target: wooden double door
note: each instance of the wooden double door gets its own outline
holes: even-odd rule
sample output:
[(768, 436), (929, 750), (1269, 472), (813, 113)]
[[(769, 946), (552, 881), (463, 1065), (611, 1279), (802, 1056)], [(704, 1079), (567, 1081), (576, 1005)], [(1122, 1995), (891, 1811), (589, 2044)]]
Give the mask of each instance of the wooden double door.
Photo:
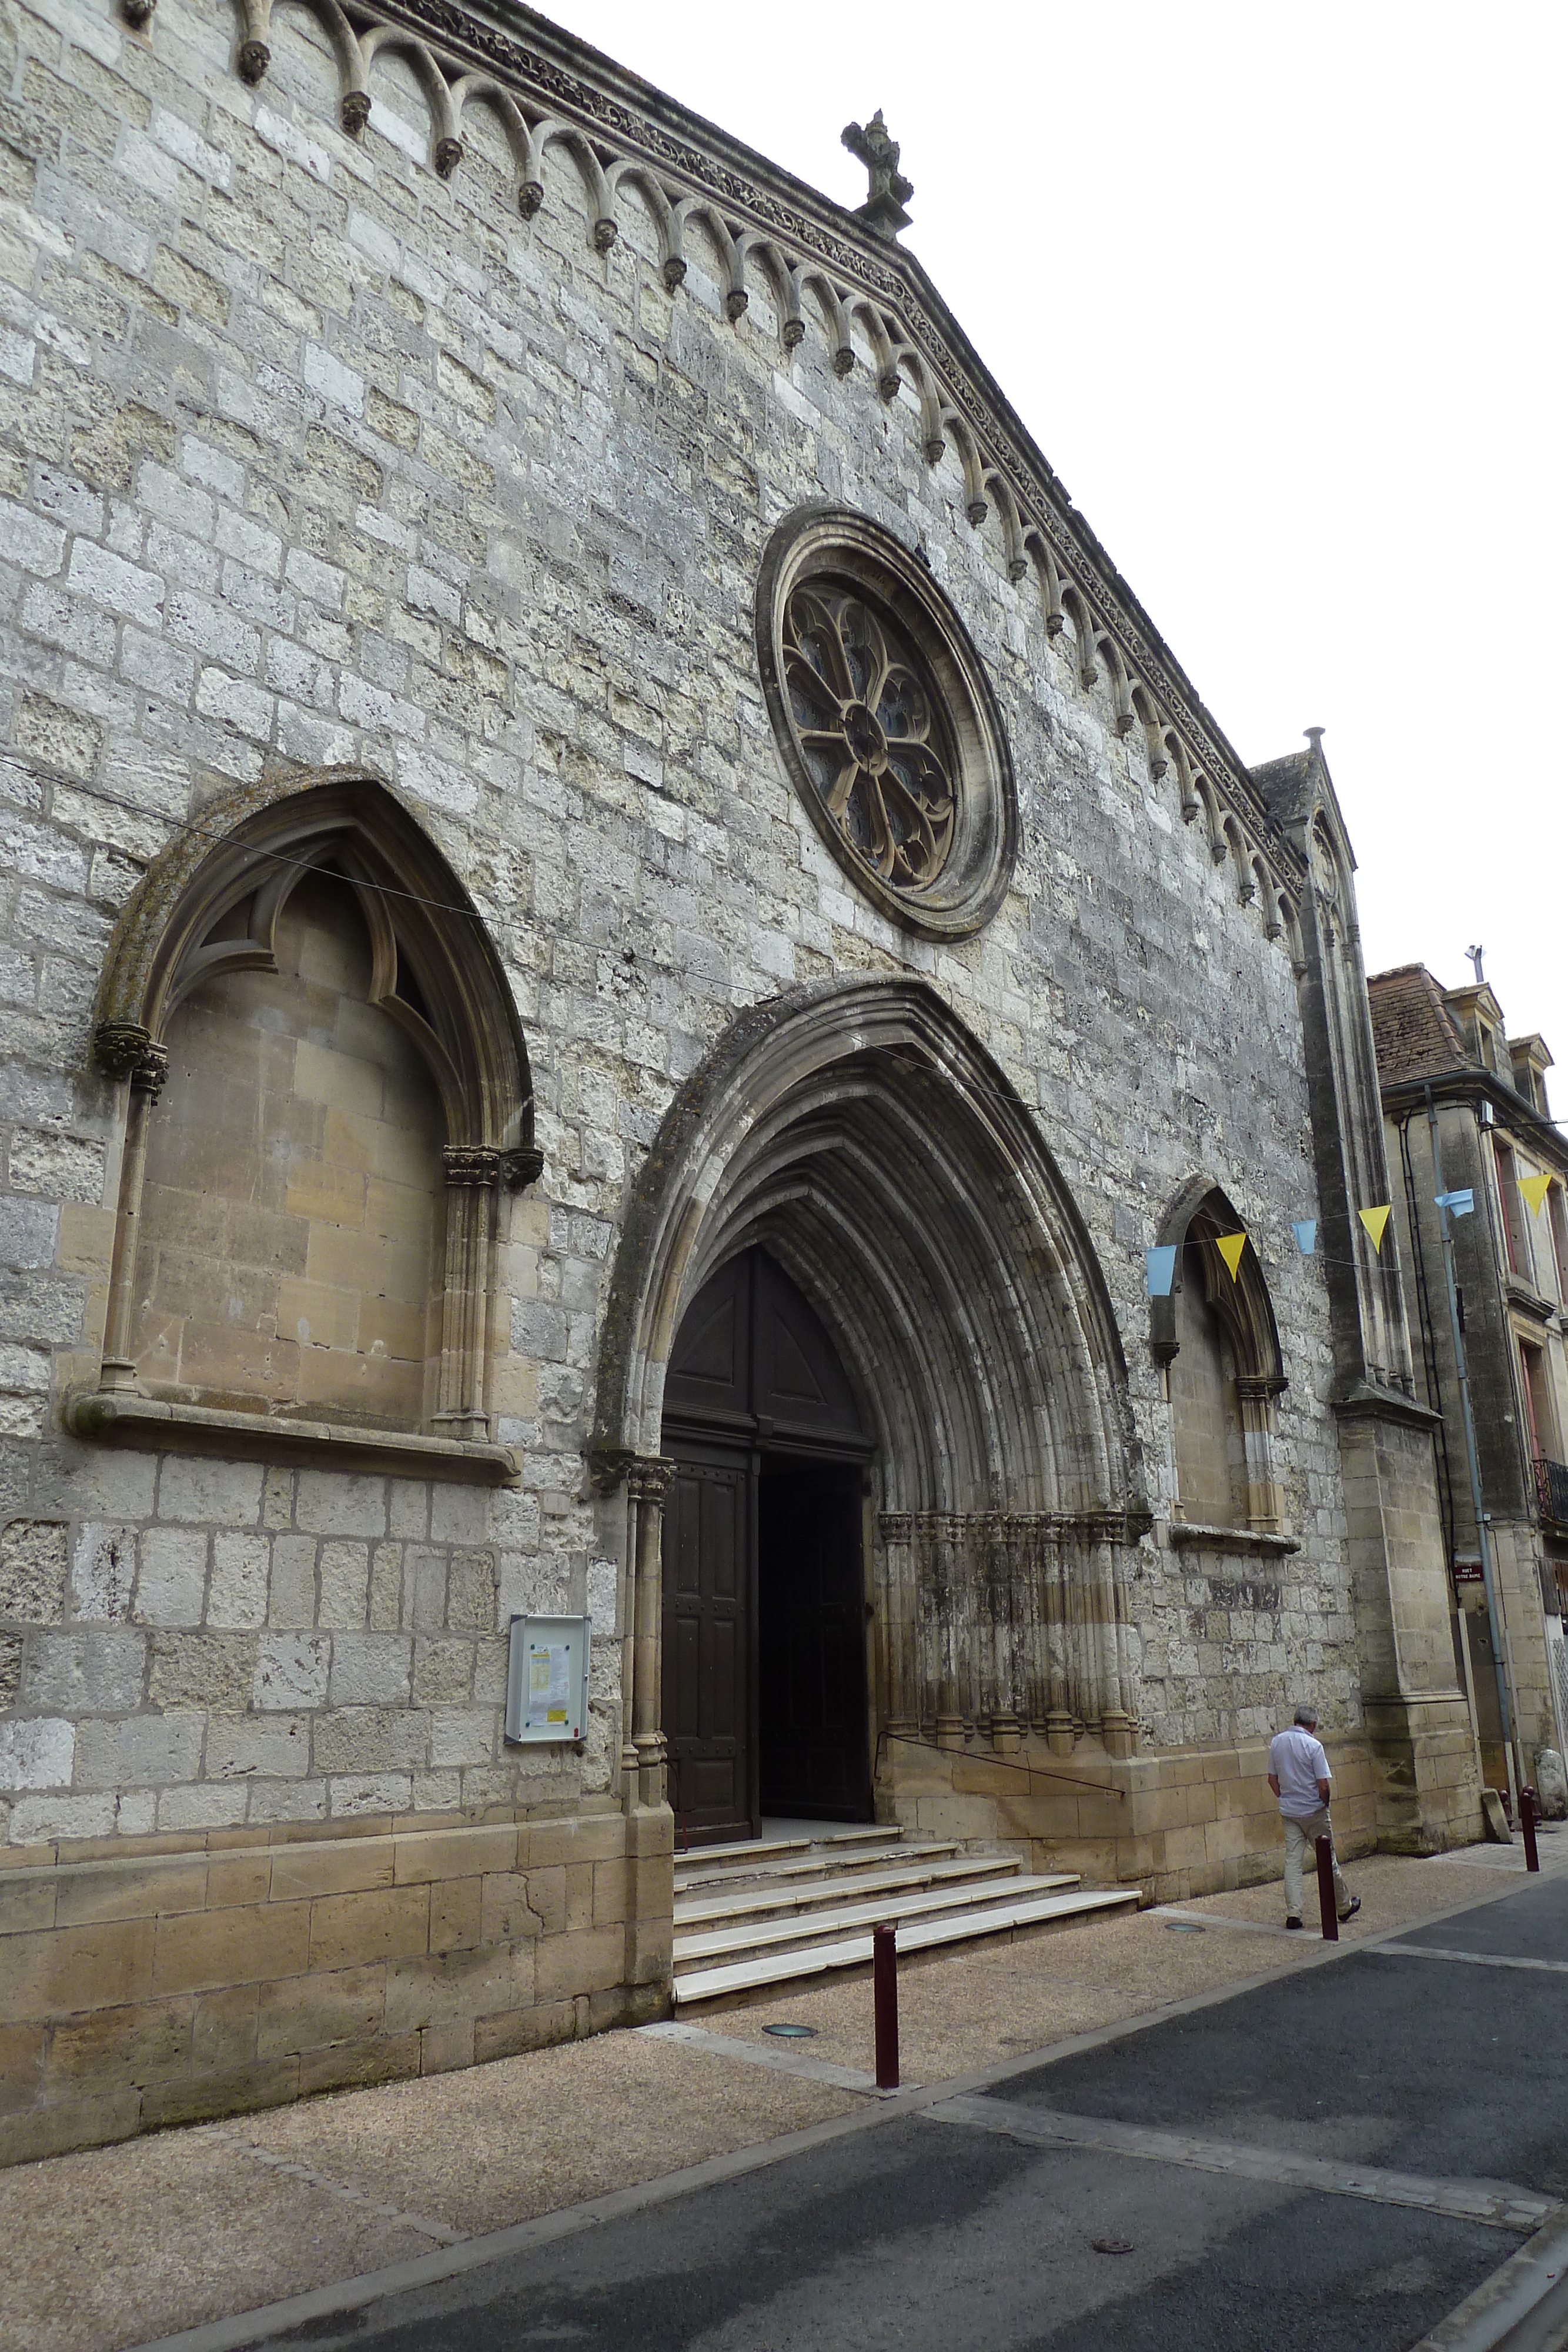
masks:
[(663, 1449), (676, 1464), (664, 1519), (664, 1724), (669, 1759), (671, 1801), (688, 1843), (716, 1843), (755, 1834), (764, 1815), (852, 1822), (871, 1818), (871, 1780), (866, 1673), (867, 1606), (862, 1492), (868, 1445), (852, 1391), (826, 1332), (798, 1288), (764, 1250), (754, 1249), (720, 1270), (684, 1317), (666, 1377)]

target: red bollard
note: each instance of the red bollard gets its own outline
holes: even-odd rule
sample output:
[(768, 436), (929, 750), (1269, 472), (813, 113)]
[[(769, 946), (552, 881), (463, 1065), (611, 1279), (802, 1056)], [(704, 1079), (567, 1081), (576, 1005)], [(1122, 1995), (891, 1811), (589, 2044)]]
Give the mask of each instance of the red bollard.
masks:
[(1337, 1941), (1340, 1937), (1333, 1871), (1333, 1850), (1332, 1836), (1322, 1835), (1315, 1840), (1315, 1851), (1322, 1937), (1328, 1941)]
[(1539, 1872), (1540, 1866), (1536, 1831), (1538, 1813), (1538, 1799), (1532, 1787), (1526, 1785), (1520, 1790), (1520, 1811), (1527, 1872)]
[(893, 1925), (881, 1925), (873, 1928), (873, 1992), (876, 2085), (881, 2091), (897, 2090), (900, 2079), (896, 1951), (896, 1930)]

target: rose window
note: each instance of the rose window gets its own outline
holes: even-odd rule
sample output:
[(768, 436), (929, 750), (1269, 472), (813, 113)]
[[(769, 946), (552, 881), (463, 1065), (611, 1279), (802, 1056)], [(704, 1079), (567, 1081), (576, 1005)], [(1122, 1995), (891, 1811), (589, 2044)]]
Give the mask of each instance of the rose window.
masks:
[(798, 509), (777, 526), (763, 554), (755, 604), (758, 667), (781, 761), (814, 830), (861, 897), (899, 928), (932, 939), (964, 939), (990, 919), (1008, 892), (1018, 844), (1018, 810), (1009, 752), (992, 684), (962, 619), (925, 559), (878, 523), (842, 509), (814, 505)]
[(952, 848), (956, 809), (956, 761), (935, 697), (922, 678), (916, 655), (887, 614), (823, 583), (797, 589), (786, 607), (783, 652), (789, 703), (805, 762), (829, 817), (860, 857), (894, 887), (927, 888), (941, 874)]

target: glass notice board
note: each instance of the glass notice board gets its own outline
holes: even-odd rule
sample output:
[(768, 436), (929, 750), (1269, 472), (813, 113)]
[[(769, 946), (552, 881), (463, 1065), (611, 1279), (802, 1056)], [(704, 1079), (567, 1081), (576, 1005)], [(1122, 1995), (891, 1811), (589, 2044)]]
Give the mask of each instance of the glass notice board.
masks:
[(586, 1737), (591, 1618), (588, 1616), (516, 1616), (511, 1617), (505, 1735), (510, 1742), (578, 1742)]

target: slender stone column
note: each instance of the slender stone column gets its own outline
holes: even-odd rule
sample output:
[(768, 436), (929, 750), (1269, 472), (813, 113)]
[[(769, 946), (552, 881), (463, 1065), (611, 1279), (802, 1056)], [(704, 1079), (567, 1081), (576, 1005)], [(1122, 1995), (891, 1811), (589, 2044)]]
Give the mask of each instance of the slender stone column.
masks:
[(1249, 1526), (1258, 1532), (1282, 1533), (1281, 1497), (1273, 1458), (1274, 1399), (1286, 1383), (1279, 1375), (1243, 1375), (1238, 1377), (1237, 1389), (1244, 1435)]
[(885, 1699), (888, 1733), (916, 1737), (919, 1727), (916, 1641), (917, 1605), (913, 1588), (914, 1515), (906, 1512), (883, 1512), (878, 1519), (878, 1532), (884, 1570), (883, 1585), (887, 1671)]
[(112, 1078), (130, 1077), (130, 1088), (99, 1388), (109, 1391), (135, 1391), (140, 1388), (131, 1353), (141, 1206), (151, 1117), (168, 1074), (168, 1055), (141, 1025), (115, 1020), (99, 1024), (94, 1036), (94, 1053), (100, 1068)]
[(438, 1434), (481, 1442), (490, 1433), (483, 1401), (490, 1261), (502, 1154), (491, 1147), (446, 1147), (443, 1154), (446, 1183), (445, 1273), (439, 1399), (433, 1423)]
[(675, 1468), (674, 1463), (659, 1456), (634, 1460), (628, 1473), (629, 1492), (635, 1501), (635, 1583), (632, 1652), (632, 1754), (634, 1766), (636, 1804), (645, 1810), (664, 1804), (665, 1743), (661, 1726), (663, 1579), (662, 1565), (662, 1529), (664, 1501)]

